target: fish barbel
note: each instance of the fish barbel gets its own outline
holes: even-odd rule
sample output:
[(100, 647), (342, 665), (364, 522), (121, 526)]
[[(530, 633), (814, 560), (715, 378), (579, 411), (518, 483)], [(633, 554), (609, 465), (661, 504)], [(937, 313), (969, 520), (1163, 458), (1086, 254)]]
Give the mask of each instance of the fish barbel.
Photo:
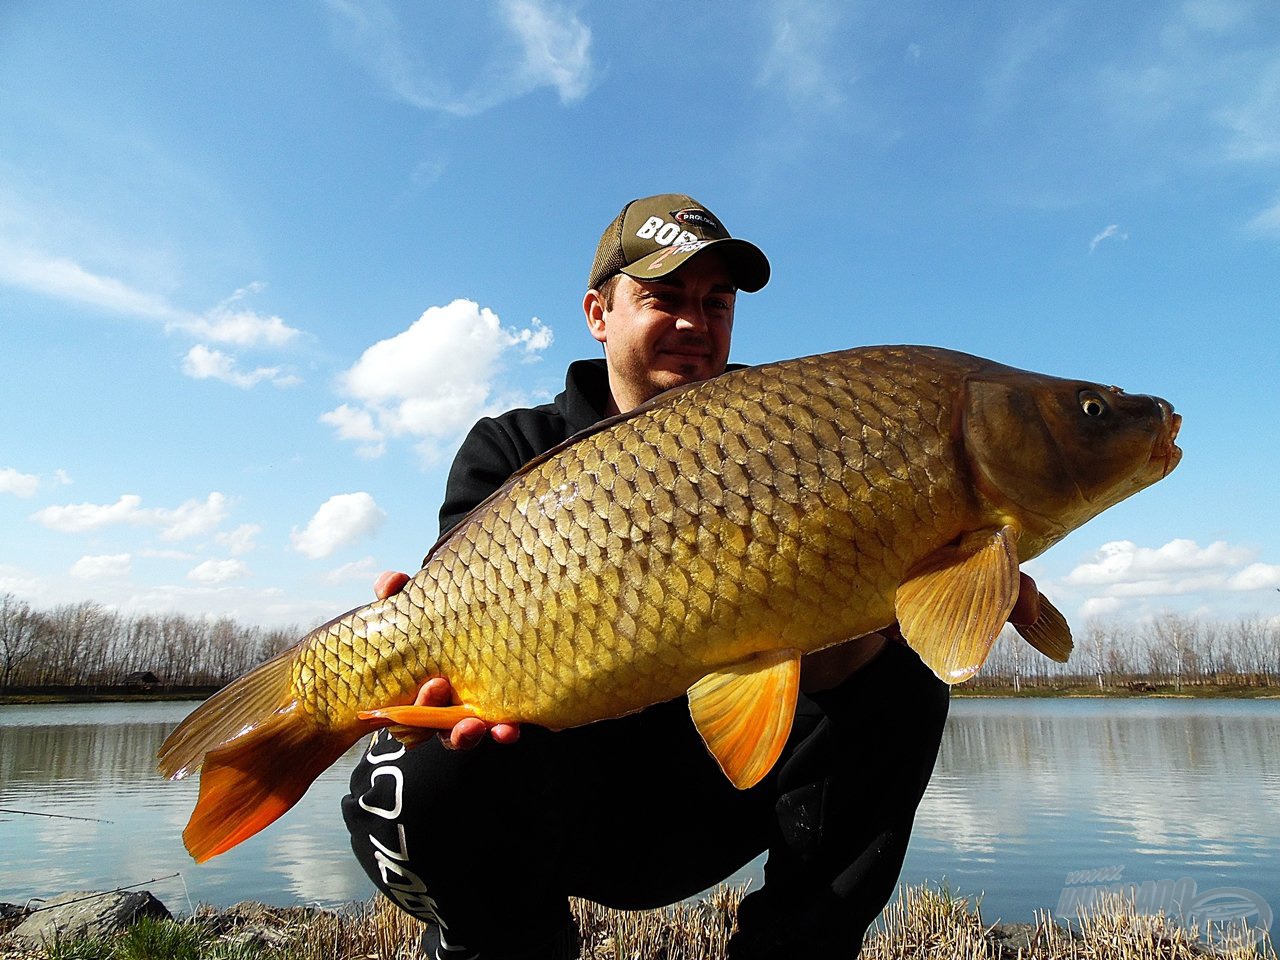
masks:
[[(276, 820), (357, 738), (383, 725), (414, 741), (467, 716), (560, 729), (620, 715), (687, 693), (696, 727), (728, 777), (745, 789), (772, 767), (791, 729), (802, 654), (899, 624), (905, 640), (943, 681), (958, 683), (978, 671), (1018, 597), (1019, 567), (1098, 513), (1170, 473), (1182, 454), (1174, 442), (1181, 419), (1164, 400), (1093, 383), (1052, 378), (938, 348), (897, 346), (854, 349), (744, 369), (672, 391), (593, 428), (527, 465), (436, 544), (419, 573), (398, 593), (340, 616), (217, 693), (177, 727), (160, 749), (160, 771), (177, 779), (203, 766), (199, 798), (183, 839), (197, 861), (222, 852)], [(1048, 655), (1064, 661), (1072, 644), (1062, 615), (1043, 600), (1040, 617), (1021, 634)], [(409, 707), (421, 683), (436, 675), (450, 680), (457, 702), (451, 707)]]

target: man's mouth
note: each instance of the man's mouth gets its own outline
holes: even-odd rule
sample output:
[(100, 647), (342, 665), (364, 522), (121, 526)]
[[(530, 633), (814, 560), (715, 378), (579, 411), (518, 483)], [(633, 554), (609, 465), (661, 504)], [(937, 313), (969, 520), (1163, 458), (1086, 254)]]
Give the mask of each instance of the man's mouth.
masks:
[(674, 344), (665, 346), (659, 348), (659, 353), (686, 359), (692, 358), (705, 359), (711, 355), (710, 346), (703, 344)]

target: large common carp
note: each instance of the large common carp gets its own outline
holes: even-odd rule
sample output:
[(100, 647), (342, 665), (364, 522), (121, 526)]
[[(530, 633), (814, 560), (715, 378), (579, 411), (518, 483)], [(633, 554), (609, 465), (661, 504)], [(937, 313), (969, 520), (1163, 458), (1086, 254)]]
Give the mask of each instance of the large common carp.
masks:
[[(1019, 566), (1098, 513), (1170, 473), (1182, 454), (1174, 442), (1181, 419), (1166, 401), (1098, 384), (1051, 378), (937, 348), (899, 346), (855, 349), (745, 369), (675, 390), (582, 434), (526, 466), (435, 545), (422, 569), (400, 593), (342, 615), (219, 692), (185, 719), (160, 748), (160, 770), (175, 779), (203, 766), (199, 800), (183, 838), (197, 861), (222, 852), (276, 820), (358, 738), (381, 725), (421, 737), (421, 728), (447, 728), (464, 716), (560, 729), (631, 712), (687, 692), (695, 724), (724, 771), (741, 788), (757, 782), (775, 762), (790, 730), (802, 655), (900, 622), (902, 635), (939, 677), (953, 684), (977, 672), (1018, 597)], [(1064, 619), (1045, 601), (1039, 619), (1022, 634), (1048, 655), (1064, 660), (1072, 645)], [(448, 677), (458, 701), (453, 707), (411, 707), (418, 685), (432, 676)]]

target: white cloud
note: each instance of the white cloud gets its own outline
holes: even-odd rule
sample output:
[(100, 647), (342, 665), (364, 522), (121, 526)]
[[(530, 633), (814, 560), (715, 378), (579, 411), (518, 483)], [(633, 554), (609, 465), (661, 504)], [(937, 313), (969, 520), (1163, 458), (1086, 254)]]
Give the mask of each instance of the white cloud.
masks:
[(372, 415), (368, 410), (355, 408), (345, 403), (338, 407), (321, 415), (319, 420), (334, 427), (337, 431), (339, 439), (356, 441), (362, 443), (357, 448), (357, 454), (368, 459), (372, 459), (382, 456), (386, 449), (386, 434), (376, 426)]
[(322, 505), (300, 533), (295, 526), (290, 536), (296, 550), (314, 560), (329, 556), (338, 548), (349, 545), (377, 531), (387, 517), (367, 491), (332, 496)]
[[(340, 377), (340, 388), (359, 405), (344, 404), (319, 418), (337, 429), (340, 438), (360, 442), (362, 456), (378, 456), (384, 451), (387, 438), (409, 436), (421, 440), (423, 452), (429, 454), (438, 443), (455, 437), (498, 404), (494, 387), (507, 357), (532, 358), (550, 345), (553, 333), (536, 318), (521, 331), (502, 326), (496, 314), (472, 301), (459, 299), (445, 306), (428, 308), (406, 331), (370, 346), (355, 364)], [(505, 396), (503, 406), (515, 405), (510, 396)]]
[(260, 292), (265, 286), (260, 283), (255, 283), (237, 291), (230, 297), (198, 317), (192, 317), (172, 325), (200, 338), (243, 347), (263, 346), (282, 347), (295, 340), (301, 331), (287, 325), (279, 316), (265, 316), (252, 310), (236, 306), (250, 294)]
[(31, 515), (32, 519), (51, 529), (67, 533), (78, 533), (120, 523), (139, 523), (142, 514), (140, 496), (127, 494), (121, 496), (115, 504), (105, 505), (85, 503), (65, 505), (49, 506)]
[(128, 575), (131, 570), (131, 555), (127, 553), (110, 555), (83, 556), (71, 566), (70, 573), (73, 577), (86, 580), (98, 580), (122, 577)]
[(1075, 585), (1112, 585), (1162, 581), (1177, 574), (1208, 572), (1241, 565), (1252, 558), (1252, 552), (1244, 548), (1230, 546), (1223, 540), (1202, 548), (1191, 539), (1175, 539), (1158, 548), (1141, 547), (1130, 541), (1114, 541), (1101, 545), (1093, 560), (1077, 566), (1066, 578), (1066, 582)]
[[(571, 10), (555, 0), (501, 0), (495, 5), (458, 5), (453, 11), (454, 17), (496, 16), (499, 29), (495, 36), (487, 23), (480, 22), (452, 31), (434, 31), (405, 24), (385, 0), (329, 0), (328, 6), (335, 15), (335, 40), (350, 50), (396, 97), (417, 108), (464, 116), (473, 115), (547, 86), (556, 90), (563, 104), (581, 99), (589, 89), (593, 73), (590, 51), (591, 32)], [(437, 47), (449, 35), (486, 39), (492, 48), (483, 56), (468, 55), (453, 72), (473, 71), (479, 79), (461, 89), (448, 79), (438, 64), (460, 52)]]
[(162, 527), (160, 538), (168, 541), (185, 539), (207, 533), (216, 528), (226, 516), (228, 505), (227, 498), (219, 492), (211, 492), (205, 501), (189, 500), (173, 510), (157, 508), (152, 511), (154, 522)]
[(21, 473), (13, 468), (7, 467), (0, 469), (0, 492), (10, 493), (21, 498), (29, 498), (35, 494), (39, 485), (39, 475)]
[(1122, 607), (1124, 601), (1115, 597), (1096, 597), (1086, 600), (1080, 607), (1080, 617), (1084, 622), (1094, 618), (1099, 619), (1109, 617)]
[(292, 386), (300, 382), (299, 377), (284, 373), (280, 367), (263, 367), (247, 372), (238, 371), (234, 358), (217, 350), (198, 343), (190, 349), (184, 358), (182, 368), (184, 374), (195, 379), (215, 379), (243, 389), (249, 389), (261, 382), (268, 381), (278, 387)]
[(96, 504), (88, 503), (48, 506), (31, 515), (32, 519), (51, 529), (66, 533), (79, 533), (119, 524), (161, 527), (160, 538), (166, 540), (180, 540), (206, 533), (216, 528), (226, 516), (228, 505), (227, 497), (214, 491), (203, 501), (189, 500), (175, 508), (142, 508), (139, 495), (124, 494), (113, 504)]
[(243, 561), (235, 559), (225, 559), (217, 560), (211, 559), (202, 562), (188, 572), (187, 577), (193, 581), (209, 584), (218, 584), (241, 578), (248, 574), (248, 567)]
[(1253, 563), (1229, 578), (1227, 585), (1229, 589), (1243, 591), (1270, 589), (1280, 589), (1280, 565), (1259, 563)]
[(55, 481), (61, 485), (69, 485), (74, 482), (66, 470), (60, 468), (55, 471), (54, 475)]
[(1250, 221), (1248, 225), (1251, 229), (1280, 234), (1280, 200), (1273, 205), (1261, 212)]
[(1280, 59), (1274, 59), (1250, 79), (1248, 86), (1241, 88), (1242, 97), (1240, 101), (1219, 111), (1216, 119), (1232, 133), (1227, 146), (1228, 156), (1233, 159), (1251, 162), (1270, 162), (1280, 159)]
[(1065, 40), (1069, 18), (1066, 11), (1052, 7), (1046, 11), (1028, 11), (1028, 16), (1016, 18), (1008, 29), (999, 36), (994, 60), (984, 80), (988, 109), (997, 113), (1005, 111), (1036, 82), (1035, 73), (1046, 61), (1050, 61), (1057, 55)]
[(1254, 550), (1218, 541), (1202, 547), (1191, 539), (1175, 539), (1157, 548), (1141, 547), (1130, 541), (1115, 541), (1103, 544), (1089, 560), (1077, 566), (1059, 582), (1045, 585), (1048, 595), (1061, 593), (1078, 598), (1080, 617), (1116, 615), (1122, 611), (1148, 617), (1173, 604), (1198, 604), (1198, 609), (1239, 613), (1241, 594), (1280, 589), (1280, 565), (1256, 561)]
[(772, 4), (769, 44), (756, 79), (757, 86), (779, 88), (794, 106), (802, 106), (807, 109), (828, 110), (838, 107), (844, 100), (842, 91), (849, 81), (847, 56), (834, 57), (832, 53), (833, 39), (837, 32), (834, 28), (844, 17), (841, 6), (828, 3), (811, 3), (800, 0), (783, 0)]
[(1123, 45), (1124, 57), (1097, 72), (1096, 96), (1077, 101), (1087, 107), (1090, 129), (1108, 114), (1124, 125), (1124, 136), (1136, 142), (1139, 138), (1159, 145), (1159, 153), (1148, 152), (1144, 172), (1149, 174), (1159, 155), (1249, 163), (1273, 163), (1280, 155), (1280, 62), (1271, 33), (1256, 28), (1257, 12), (1247, 4), (1202, 1), (1168, 5), (1133, 42)]
[(0, 238), (0, 282), (59, 300), (76, 302), (112, 312), (151, 319), (174, 321), (183, 319), (185, 315), (160, 297), (136, 289), (117, 279), (96, 274), (68, 258), (50, 255), (42, 251), (16, 246)]
[(377, 567), (373, 556), (365, 556), (359, 560), (347, 563), (324, 574), (324, 579), (328, 582), (338, 584), (352, 581), (368, 583), (371, 591), (374, 580), (378, 574), (383, 571)]
[(242, 555), (253, 550), (256, 546), (254, 539), (262, 528), (255, 524), (243, 524), (229, 532), (215, 534), (215, 541), (222, 545), (234, 556)]
[(140, 290), (121, 280), (93, 272), (72, 259), (14, 243), (0, 237), (0, 282), (59, 300), (84, 304), (108, 312), (164, 322), (167, 331), (179, 330), (203, 339), (242, 347), (265, 346), (279, 348), (291, 343), (301, 332), (274, 315), (264, 315), (240, 305), (247, 295), (261, 291), (263, 284), (255, 283), (238, 290), (225, 300), (201, 314), (175, 306), (162, 296)]
[(1128, 235), (1120, 232), (1118, 224), (1111, 224), (1094, 236), (1089, 246), (1089, 253), (1092, 254), (1100, 243), (1109, 239), (1117, 238), (1121, 240), (1128, 240)]
[(545, 85), (554, 86), (564, 104), (575, 101), (586, 95), (591, 77), (590, 30), (562, 5), (542, 0), (502, 0), (499, 6), (507, 25), (520, 40), (523, 56), (514, 79), (513, 89), (533, 90)]

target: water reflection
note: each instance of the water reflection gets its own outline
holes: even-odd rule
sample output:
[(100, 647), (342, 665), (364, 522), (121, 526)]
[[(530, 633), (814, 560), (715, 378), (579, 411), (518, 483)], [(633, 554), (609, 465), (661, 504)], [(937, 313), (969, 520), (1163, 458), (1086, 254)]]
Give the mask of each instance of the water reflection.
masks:
[[(1033, 909), (1055, 906), (1069, 872), (1121, 865), (1125, 881), (1194, 878), (1201, 890), (1230, 885), (1255, 891), (1280, 910), (1280, 754), (1280, 702), (1144, 701), (955, 701), (938, 766), (920, 813), (903, 875), (906, 882), (947, 879), (966, 894), (984, 893), (984, 915), (1029, 921)], [(153, 770), (153, 756), (168, 731), (192, 708), (190, 703), (155, 704), (0, 707), (0, 806), (111, 820), (100, 823), (0, 815), (0, 900), (19, 901), (76, 888), (106, 888), (180, 872), (180, 878), (151, 887), (173, 910), (187, 910), (200, 901), (223, 905), (248, 898), (279, 904), (306, 902), (333, 904), (369, 896), (373, 890), (351, 856), (337, 807), (356, 752), (327, 771), (296, 808), (263, 833), (207, 864), (194, 865), (179, 839), (195, 800), (197, 781), (166, 783)]]
[(194, 865), (181, 845), (181, 834), (195, 802), (198, 781), (166, 782), (154, 770), (155, 753), (168, 732), (194, 707), (191, 703), (0, 707), (0, 807), (105, 819), (100, 823), (0, 814), (0, 900), (20, 902), (34, 896), (46, 897), (67, 889), (102, 889), (181, 872), (181, 877), (148, 887), (174, 910), (188, 910), (201, 901), (223, 905), (247, 898), (275, 904), (306, 902), (329, 904), (368, 897), (373, 890), (349, 853), (337, 805), (355, 757), (346, 758), (320, 778), (303, 800), (271, 829), (208, 864)]
[(1280, 704), (1275, 701), (1069, 701), (1027, 702), (956, 700), (935, 776), (921, 808), (903, 877), (911, 882), (948, 876), (967, 894), (983, 893), (988, 915), (1028, 920), (1031, 908), (1056, 905), (1069, 872), (1120, 866), (1124, 881), (1195, 878), (1201, 888), (1239, 885), (1280, 901), (1280, 860), (1275, 851), (1280, 825), (1276, 802), (1280, 784), (1280, 758), (1272, 749), (1280, 733)]

